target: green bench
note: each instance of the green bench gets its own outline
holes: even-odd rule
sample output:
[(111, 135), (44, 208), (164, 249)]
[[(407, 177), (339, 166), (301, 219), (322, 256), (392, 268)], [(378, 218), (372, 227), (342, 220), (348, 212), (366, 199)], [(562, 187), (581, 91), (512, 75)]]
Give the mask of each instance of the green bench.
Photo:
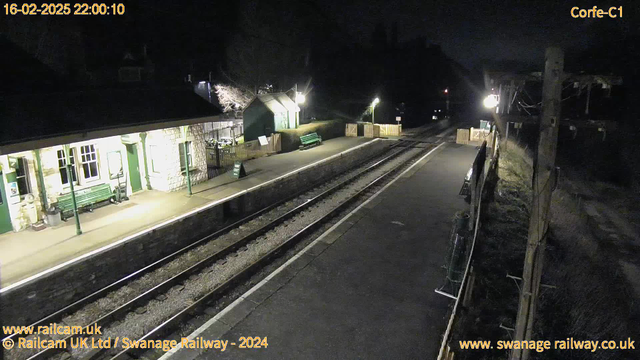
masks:
[(301, 143), (300, 148), (301, 149), (319, 144), (321, 144), (322, 140), (322, 139), (316, 132), (301, 136), (300, 139)]
[[(105, 184), (96, 185), (88, 188), (76, 190), (74, 190), (78, 209), (80, 209), (88, 206), (90, 211), (92, 211), (94, 205), (100, 202), (113, 199), (115, 195), (111, 190), (110, 185), (105, 183)], [(58, 197), (57, 207), (61, 211), (62, 219), (63, 221), (68, 217), (73, 216), (73, 201), (71, 193), (67, 193)], [(69, 214), (69, 216), (65, 216), (65, 214)]]

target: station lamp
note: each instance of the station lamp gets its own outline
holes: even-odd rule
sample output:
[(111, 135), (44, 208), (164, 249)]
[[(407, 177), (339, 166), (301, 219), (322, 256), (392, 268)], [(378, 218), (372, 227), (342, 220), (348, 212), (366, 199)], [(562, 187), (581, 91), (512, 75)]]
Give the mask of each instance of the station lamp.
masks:
[(483, 102), (484, 107), (491, 109), (497, 107), (497, 106), (499, 103), (498, 96), (493, 94), (489, 95), (483, 100)]
[(379, 98), (376, 97), (371, 104), (372, 110), (372, 124), (375, 124), (374, 115), (375, 117), (375, 109), (376, 105), (380, 102)]

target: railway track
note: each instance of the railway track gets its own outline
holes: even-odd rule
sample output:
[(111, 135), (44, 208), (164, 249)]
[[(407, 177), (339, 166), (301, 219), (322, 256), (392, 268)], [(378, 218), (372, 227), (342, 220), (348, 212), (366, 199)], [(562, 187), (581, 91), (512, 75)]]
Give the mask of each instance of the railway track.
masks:
[[(216, 232), (154, 263), (41, 320), (34, 325), (48, 324), (52, 322), (88, 326), (99, 326), (106, 330), (102, 337), (115, 337), (122, 334), (123, 328), (131, 327), (130, 323), (139, 324), (141, 328), (131, 337), (140, 340), (155, 339), (167, 334), (187, 318), (196, 314), (210, 303), (238, 284), (250, 277), (279, 255), (299, 242), (320, 226), (352, 204), (367, 197), (368, 193), (378, 188), (396, 173), (434, 146), (425, 144), (419, 146), (426, 146), (418, 151), (412, 148), (419, 144), (419, 139), (432, 129), (428, 129), (416, 135), (416, 139), (398, 142), (391, 149), (391, 154), (371, 161), (364, 167), (351, 172), (325, 186), (299, 194), (259, 211)], [(177, 272), (166, 271), (169, 275), (132, 298), (122, 302), (109, 311), (89, 320), (77, 315), (69, 317), (72, 312), (81, 312), (83, 308), (93, 303), (110, 301), (105, 295), (112, 293), (140, 280), (152, 272), (162, 272), (165, 267), (181, 257), (187, 257), (207, 243), (215, 243), (206, 255), (196, 259), (187, 267)], [(140, 322), (135, 319), (153, 312), (153, 308), (163, 307), (163, 302), (180, 297), (175, 294), (198, 286), (192, 285), (205, 274), (215, 273), (224, 275), (217, 279), (216, 285), (209, 289), (203, 289), (187, 296), (191, 300), (171, 307), (171, 315)], [(74, 358), (110, 358), (113, 354), (103, 350), (82, 351), (53, 348), (23, 357), (8, 356), (7, 359), (20, 358), (39, 359), (55, 357), (65, 358), (70, 355)], [(129, 350), (123, 350), (112, 358), (127, 358), (139, 355)], [(247, 234), (237, 234), (242, 227), (253, 222), (255, 229), (247, 230)], [(323, 208), (325, 202), (333, 202), (338, 205), (329, 205), (327, 211), (312, 211), (308, 209)], [(255, 256), (248, 261), (236, 261), (253, 250)], [(236, 231), (235, 238), (218, 242), (219, 238)], [(71, 335), (63, 339), (68, 343), (79, 335)], [(310, 215), (311, 220), (301, 221), (306, 215)], [(270, 238), (281, 238), (277, 241), (266, 241)], [(294, 230), (286, 231), (287, 227)]]

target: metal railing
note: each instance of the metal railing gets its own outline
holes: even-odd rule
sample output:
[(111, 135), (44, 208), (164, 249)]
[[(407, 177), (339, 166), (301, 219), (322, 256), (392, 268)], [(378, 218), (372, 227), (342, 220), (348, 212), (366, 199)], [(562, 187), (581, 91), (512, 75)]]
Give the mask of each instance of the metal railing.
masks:
[[(455, 296), (446, 295), (456, 300), (442, 340), (437, 360), (448, 360), (453, 359), (454, 354), (450, 347), (451, 333), (453, 325), (462, 306), (461, 302), (465, 302), (469, 301), (473, 285), (470, 280), (473, 276), (472, 264), (474, 251), (480, 225), (480, 218), (483, 204), (482, 200), (482, 196), (487, 178), (490, 172), (497, 171), (499, 155), (499, 134), (495, 128), (492, 132), (495, 135), (488, 138), (493, 142), (489, 152), (486, 139), (482, 144), (474, 161), (470, 187), (471, 194), (470, 209), (471, 218), (469, 224), (470, 229), (473, 234), (464, 272)], [(489, 156), (489, 167), (484, 166), (487, 160), (487, 153)]]

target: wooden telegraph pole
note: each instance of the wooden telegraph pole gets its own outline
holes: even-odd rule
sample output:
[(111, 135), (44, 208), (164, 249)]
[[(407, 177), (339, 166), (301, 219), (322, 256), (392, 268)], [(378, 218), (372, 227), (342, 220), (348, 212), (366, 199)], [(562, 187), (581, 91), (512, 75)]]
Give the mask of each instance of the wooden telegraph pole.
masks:
[[(547, 48), (545, 56), (545, 69), (543, 83), (543, 103), (537, 154), (537, 160), (535, 164), (533, 184), (533, 197), (530, 215), (530, 221), (522, 280), (522, 285), (515, 331), (515, 341), (531, 340), (542, 271), (548, 226), (550, 204), (555, 172), (555, 163), (558, 133), (560, 118), (561, 95), (563, 76), (564, 55), (561, 48)], [(512, 350), (510, 360), (528, 360), (529, 350)]]

